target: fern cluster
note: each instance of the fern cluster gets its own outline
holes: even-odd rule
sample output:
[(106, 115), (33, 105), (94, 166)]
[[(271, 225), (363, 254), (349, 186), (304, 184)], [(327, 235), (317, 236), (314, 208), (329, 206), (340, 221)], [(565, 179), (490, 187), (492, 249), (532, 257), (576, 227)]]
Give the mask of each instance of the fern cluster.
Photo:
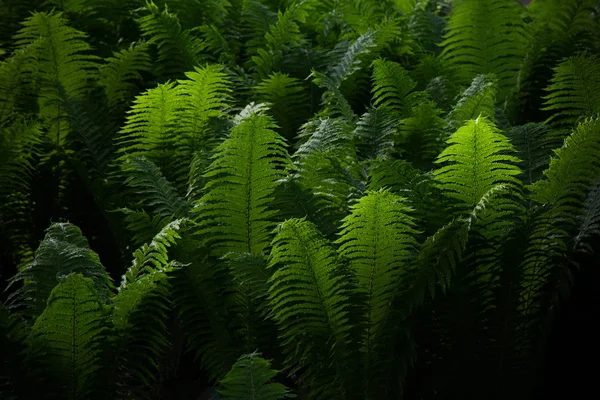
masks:
[(598, 261), (600, 231), (600, 10), (595, 0), (550, 0), (527, 3), (510, 0), (207, 0), (109, 0), (33, 1), (5, 0), (0, 7), (0, 278), (7, 286), (0, 299), (0, 397), (8, 399), (153, 399), (176, 398), (247, 399), (344, 399), (532, 398), (543, 379), (553, 325), (582, 274)]

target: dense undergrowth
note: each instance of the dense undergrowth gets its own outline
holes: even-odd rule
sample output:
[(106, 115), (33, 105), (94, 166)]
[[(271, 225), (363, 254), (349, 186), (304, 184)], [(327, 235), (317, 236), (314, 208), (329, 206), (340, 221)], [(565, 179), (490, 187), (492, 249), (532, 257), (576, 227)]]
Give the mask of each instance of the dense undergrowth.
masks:
[(0, 397), (4, 399), (186, 399), (207, 398), (271, 400), (292, 397), (322, 399), (531, 399), (540, 376), (553, 319), (572, 288), (573, 273), (597, 251), (600, 226), (600, 3), (595, 0), (539, 0), (528, 6), (509, 0), (153, 0), (5, 0), (0, 7), (0, 276), (6, 285), (0, 306)]

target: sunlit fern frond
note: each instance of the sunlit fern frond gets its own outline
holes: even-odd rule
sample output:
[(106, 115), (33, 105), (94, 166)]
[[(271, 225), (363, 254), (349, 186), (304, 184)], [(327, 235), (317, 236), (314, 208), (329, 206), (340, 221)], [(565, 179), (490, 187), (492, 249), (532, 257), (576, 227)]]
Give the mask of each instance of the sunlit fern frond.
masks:
[(522, 172), (516, 165), (520, 160), (513, 155), (514, 149), (507, 138), (488, 120), (484, 117), (480, 117), (475, 120), (470, 120), (448, 139), (449, 146), (441, 153), (436, 162), (445, 164), (434, 171), (435, 178), (445, 195), (455, 199), (458, 208), (469, 212), (478, 204), (484, 195), (497, 185), (506, 185), (511, 188), (519, 187), (520, 182), (517, 176)]
[(321, 235), (312, 223), (297, 219), (292, 219), (282, 223), (274, 240), (270, 260), (270, 264), (274, 271), (270, 281), (269, 295), (273, 317), (280, 328), (280, 335), (285, 351), (294, 367), (303, 367), (302, 379), (315, 395), (332, 396), (337, 399), (347, 382), (347, 376), (343, 376), (346, 370), (347, 350), (352, 325), (349, 320), (349, 291), (334, 249)]
[(40, 315), (46, 306), (49, 295), (62, 278), (70, 274), (80, 274), (86, 278), (90, 278), (99, 298), (106, 302), (111, 297), (113, 285), (112, 280), (103, 267), (97, 254), (89, 248), (88, 242), (78, 227), (68, 223), (54, 223), (48, 229), (46, 235), (35, 252), (35, 256), (32, 262), (12, 278), (12, 282), (23, 282), (23, 288), (14, 293), (15, 306), (24, 306), (25, 308), (22, 312), (26, 315), (36, 316)]
[(208, 182), (205, 189), (206, 193), (197, 204), (201, 229), (207, 242), (211, 244), (214, 253), (221, 256), (231, 251), (236, 252), (261, 254), (269, 243), (274, 225), (273, 219), (275, 212), (271, 207), (274, 191), (288, 161), (283, 138), (272, 129), (276, 127), (268, 116), (250, 115), (231, 130), (230, 136), (216, 150), (213, 161), (206, 175)]
[(360, 316), (360, 336), (363, 372), (370, 387), (380, 372), (376, 367), (386, 350), (387, 345), (385, 324), (391, 313), (391, 307), (399, 288), (398, 283), (401, 278), (402, 270), (409, 265), (414, 251), (417, 246), (416, 235), (411, 210), (402, 198), (385, 189), (375, 192), (369, 192), (352, 207), (350, 215), (344, 219), (338, 242), (340, 255), (348, 260), (350, 269), (356, 277), (356, 293), (353, 303), (358, 305)]

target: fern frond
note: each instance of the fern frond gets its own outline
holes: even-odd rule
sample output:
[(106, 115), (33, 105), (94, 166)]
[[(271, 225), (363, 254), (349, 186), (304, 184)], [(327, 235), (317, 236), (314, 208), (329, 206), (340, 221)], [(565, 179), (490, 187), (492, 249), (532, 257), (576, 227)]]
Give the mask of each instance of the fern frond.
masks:
[(462, 126), (467, 120), (471, 120), (481, 116), (488, 118), (491, 122), (495, 122), (495, 112), (494, 105), (496, 101), (497, 85), (495, 79), (488, 75), (479, 75), (473, 79), (470, 86), (462, 93), (457, 102), (447, 117), (449, 126), (452, 130), (456, 130)]
[(386, 108), (393, 111), (400, 116), (407, 116), (412, 108), (425, 100), (423, 92), (414, 91), (416, 84), (410, 77), (405, 69), (400, 64), (383, 59), (379, 59), (373, 62), (373, 87), (372, 91), (373, 95), (373, 102), (376, 107)]
[(158, 166), (162, 173), (166, 175), (168, 180), (178, 182), (171, 177), (179, 177), (182, 163), (178, 153), (178, 143), (177, 130), (179, 119), (180, 95), (173, 83), (158, 84), (158, 86), (137, 97), (129, 113), (126, 124), (120, 132), (118, 143), (122, 146), (117, 153), (128, 153), (121, 156), (121, 160), (129, 156), (141, 156), (147, 158)]
[(522, 177), (525, 184), (532, 184), (543, 177), (543, 172), (549, 165), (553, 148), (560, 146), (555, 146), (555, 143), (551, 142), (548, 137), (549, 132), (547, 127), (541, 124), (533, 123), (513, 127), (507, 134), (517, 151), (517, 155), (522, 161), (520, 164), (524, 173)]
[(340, 245), (339, 250), (340, 255), (348, 260), (350, 268), (356, 277), (356, 298), (361, 300), (353, 302), (359, 305), (361, 325), (361, 349), (365, 378), (370, 381), (377, 372), (373, 368), (380, 357), (384, 357), (381, 351), (385, 346), (381, 339), (385, 334), (384, 324), (390, 313), (403, 267), (409, 264), (413, 252), (417, 245), (415, 238), (416, 234), (410, 208), (405, 204), (404, 199), (386, 190), (381, 190), (376, 192), (367, 192), (351, 209), (351, 214), (344, 218), (340, 237), (336, 243)]
[(143, 157), (135, 156), (130, 156), (125, 159), (121, 165), (123, 172), (126, 176), (125, 184), (131, 187), (138, 198), (141, 206), (152, 210), (154, 214), (164, 217), (180, 218), (186, 216), (190, 207), (184, 199), (180, 197), (176, 190), (172, 185), (161, 173), (161, 172), (155, 164)]
[(156, 234), (150, 242), (143, 245), (132, 254), (134, 258), (132, 264), (123, 275), (119, 289), (121, 291), (145, 274), (155, 271), (162, 271), (168, 269), (170, 265), (169, 261), (168, 248), (175, 244), (181, 237), (179, 233), (186, 221), (185, 219), (178, 219), (169, 223)]
[(26, 121), (20, 121), (7, 128), (0, 128), (0, 232), (4, 232), (0, 236), (5, 243), (9, 243), (9, 247), (14, 258), (15, 265), (21, 265), (31, 261), (33, 254), (31, 233), (33, 225), (31, 210), (33, 206), (32, 187), (35, 171), (34, 163), (41, 154), (43, 141), (39, 123)]
[(363, 58), (369, 54), (375, 46), (375, 34), (372, 32), (367, 32), (356, 39), (348, 48), (337, 63), (331, 64), (325, 74), (331, 79), (333, 86), (339, 88), (342, 83), (343, 82), (363, 67), (364, 62)]
[(30, 356), (34, 359), (49, 362), (46, 372), (53, 375), (52, 386), (58, 387), (57, 397), (72, 399), (101, 398), (100, 394), (107, 383), (102, 379), (105, 353), (110, 335), (107, 308), (102, 297), (96, 290), (97, 285), (91, 278), (87, 278), (80, 274), (71, 274), (63, 278), (50, 293), (47, 307), (37, 319), (30, 334)]
[(150, 71), (152, 66), (147, 43), (141, 42), (113, 54), (113, 56), (106, 59), (104, 64), (99, 69), (100, 78), (98, 84), (103, 87), (109, 106), (113, 108), (122, 107), (131, 100), (139, 87), (142, 79), (142, 73)]
[(551, 93), (544, 97), (546, 106), (542, 110), (552, 111), (554, 115), (547, 121), (558, 128), (571, 129), (577, 123), (588, 117), (594, 117), (600, 113), (600, 56), (582, 54), (563, 61), (554, 70), (554, 75), (550, 85), (546, 90)]
[(23, 281), (23, 289), (15, 293), (16, 306), (25, 306), (23, 313), (37, 317), (43, 311), (51, 291), (56, 287), (60, 279), (70, 274), (80, 274), (84, 277), (90, 279), (99, 298), (106, 302), (112, 294), (113, 283), (101, 263), (97, 254), (89, 248), (87, 239), (82, 235), (80, 228), (68, 223), (55, 223), (49, 227), (45, 236), (35, 253), (34, 260), (10, 280), (14, 282)]
[(200, 67), (196, 67), (193, 72), (186, 72), (186, 80), (179, 80), (177, 89), (180, 94), (181, 103), (178, 118), (178, 134), (183, 137), (185, 144), (182, 149), (185, 159), (189, 161), (195, 151), (212, 150), (215, 137), (211, 137), (211, 122), (215, 119), (227, 117), (226, 112), (230, 107), (232, 90), (230, 81), (222, 66), (218, 65), (207, 65)]
[(138, 19), (138, 23), (143, 36), (147, 38), (149, 42), (156, 45), (158, 50), (158, 63), (157, 72), (159, 76), (176, 77), (180, 77), (184, 72), (193, 70), (203, 59), (204, 43), (199, 39), (193, 36), (189, 30), (182, 29), (176, 14), (169, 12), (167, 7), (161, 12), (158, 7), (151, 0), (146, 2), (145, 10), (148, 14)]
[(296, 134), (297, 129), (309, 116), (310, 109), (308, 109), (308, 95), (305, 87), (299, 79), (291, 77), (286, 74), (276, 72), (272, 74), (267, 78), (260, 82), (255, 88), (257, 96), (257, 101), (267, 104), (274, 119), (281, 128), (281, 135), (290, 141)]
[(85, 40), (87, 35), (68, 26), (61, 13), (35, 13), (23, 23), (23, 27), (15, 37), (17, 46), (21, 49), (33, 44), (36, 48), (33, 52), (36, 67), (35, 76), (36, 83), (39, 87), (39, 113), (50, 128), (51, 136), (58, 145), (62, 145), (69, 128), (64, 113), (62, 104), (70, 98), (82, 98), (90, 92), (90, 81), (94, 80), (97, 69), (97, 57), (89, 54), (91, 48)]
[(116, 355), (115, 363), (119, 368), (113, 372), (121, 396), (146, 397), (154, 390), (153, 386), (158, 380), (159, 360), (169, 347), (166, 324), (170, 307), (170, 286), (168, 282), (168, 274), (173, 269), (170, 265), (161, 262), (162, 269), (154, 269), (121, 287), (112, 304), (112, 322), (114, 326), (116, 338)]
[(394, 153), (394, 148), (396, 136), (398, 128), (398, 121), (395, 115), (389, 110), (385, 108), (372, 108), (363, 114), (358, 121), (353, 134), (358, 153), (361, 159), (374, 159), (378, 157), (384, 158), (389, 157)]
[(467, 83), (480, 74), (495, 74), (499, 83), (499, 100), (503, 100), (509, 91), (516, 87), (518, 72), (525, 54), (528, 37), (523, 20), (519, 14), (519, 5), (509, 0), (465, 0), (453, 4), (445, 38), (441, 45), (445, 47), (440, 55), (445, 59), (460, 67), (459, 76), (463, 83)]
[(221, 388), (217, 391), (221, 394), (223, 400), (279, 400), (285, 398), (295, 397), (287, 389), (283, 384), (270, 382), (277, 375), (279, 371), (273, 370), (269, 361), (262, 358), (259, 353), (251, 353), (253, 354), (244, 355), (238, 359), (226, 376), (220, 383)]
[(245, 119), (232, 129), (230, 137), (217, 148), (214, 160), (206, 174), (208, 181), (205, 190), (207, 192), (197, 204), (200, 220), (201, 231), (216, 255), (223, 255), (230, 252), (261, 254), (269, 243), (274, 224), (273, 219), (275, 212), (270, 206), (277, 183), (288, 161), (283, 138), (274, 131), (275, 126), (269, 117), (254, 115)]
[(291, 219), (281, 224), (272, 245), (270, 264), (274, 271), (270, 281), (269, 295), (273, 318), (279, 326), (282, 343), (293, 364), (305, 368), (303, 379), (315, 394), (337, 398), (347, 382), (343, 374), (347, 355), (345, 348), (349, 344), (352, 325), (349, 319), (349, 297), (351, 293), (344, 281), (348, 279), (341, 273), (335, 250), (321, 235), (312, 223), (297, 219)]
[(480, 117), (475, 120), (470, 120), (447, 140), (449, 145), (439, 156), (435, 163), (444, 163), (445, 165), (434, 171), (435, 178), (439, 185), (446, 195), (457, 200), (458, 209), (471, 210), (476, 206), (484, 195), (497, 185), (506, 185), (511, 188), (519, 187), (520, 182), (517, 176), (522, 172), (515, 164), (521, 160), (510, 154), (514, 153), (514, 149), (506, 137), (500, 132), (485, 117)]
[(257, 54), (252, 56), (251, 60), (256, 67), (257, 75), (260, 79), (265, 79), (273, 72), (281, 72), (281, 66), (286, 52), (295, 47), (302, 47), (304, 43), (303, 36), (300, 31), (298, 23), (304, 23), (309, 15), (311, 5), (311, 1), (301, 1), (299, 2), (293, 2), (284, 12), (278, 11), (277, 20), (274, 24), (270, 26), (269, 30), (265, 35), (265, 46), (261, 47), (256, 50)]

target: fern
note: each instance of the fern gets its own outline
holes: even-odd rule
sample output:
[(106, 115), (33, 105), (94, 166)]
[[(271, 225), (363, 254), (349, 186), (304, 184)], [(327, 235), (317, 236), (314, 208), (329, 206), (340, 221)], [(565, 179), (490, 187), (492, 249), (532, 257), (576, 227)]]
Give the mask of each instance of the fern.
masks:
[(254, 115), (245, 119), (231, 131), (231, 136), (216, 149), (214, 160), (206, 174), (208, 181), (205, 189), (207, 193), (197, 204), (201, 230), (216, 255), (223, 255), (230, 252), (261, 254), (269, 243), (275, 211), (270, 208), (277, 181), (282, 174), (281, 169), (287, 164), (284, 140), (272, 129), (276, 127), (269, 117)]
[(549, 133), (547, 127), (541, 124), (534, 123), (530, 123), (525, 125), (513, 127), (507, 134), (513, 144), (517, 150), (517, 156), (522, 160), (521, 167), (524, 173), (522, 177), (525, 184), (532, 184), (543, 177), (543, 172), (548, 166), (550, 161), (552, 148), (557, 147), (554, 142), (549, 139)]
[(546, 90), (551, 93), (544, 97), (546, 101), (543, 109), (554, 113), (547, 122), (558, 128), (570, 129), (578, 122), (589, 117), (595, 117), (600, 111), (600, 58), (594, 55), (587, 56), (583, 54), (565, 60), (554, 69), (555, 73), (550, 85)]
[(156, 44), (158, 51), (158, 63), (157, 72), (159, 76), (180, 77), (184, 72), (193, 70), (203, 59), (204, 44), (201, 40), (193, 36), (189, 30), (183, 30), (176, 15), (169, 12), (167, 7), (161, 12), (158, 7), (151, 0), (146, 2), (145, 10), (149, 14), (138, 19), (138, 23), (143, 36), (148, 38), (149, 43)]
[(386, 158), (394, 155), (394, 147), (398, 126), (398, 122), (394, 114), (386, 109), (378, 108), (373, 108), (364, 113), (357, 122), (356, 127), (353, 134), (357, 149), (361, 159), (374, 159), (378, 157)]
[(375, 106), (390, 109), (400, 116), (407, 116), (412, 108), (424, 100), (423, 93), (414, 91), (416, 84), (408, 75), (407, 71), (403, 67), (396, 63), (386, 60), (380, 59), (373, 62), (373, 102)]
[(274, 319), (280, 327), (282, 344), (292, 363), (304, 367), (303, 380), (315, 395), (338, 398), (347, 382), (343, 374), (347, 357), (345, 348), (350, 340), (349, 300), (350, 292), (344, 280), (334, 249), (321, 236), (313, 224), (303, 220), (292, 219), (282, 223), (274, 240), (269, 264), (275, 270), (270, 280), (269, 296)]
[(142, 73), (151, 71), (151, 60), (148, 51), (148, 43), (142, 42), (115, 53), (112, 57), (107, 58), (104, 65), (101, 66), (99, 72), (100, 76), (98, 84), (103, 87), (109, 106), (114, 108), (121, 107), (129, 101), (133, 96), (142, 78)]
[(584, 210), (585, 200), (588, 191), (596, 181), (600, 170), (600, 160), (598, 156), (600, 147), (600, 123), (596, 118), (581, 123), (567, 139), (563, 147), (556, 151), (556, 157), (552, 158), (549, 168), (544, 173), (545, 179), (538, 181), (531, 186), (533, 192), (532, 199), (542, 207), (536, 217), (536, 224), (529, 236), (526, 250), (521, 267), (523, 271), (518, 311), (526, 324), (520, 332), (520, 346), (527, 351), (540, 336), (541, 328), (540, 323), (545, 322), (552, 314), (552, 306), (557, 300), (556, 296), (564, 293), (564, 288), (570, 286), (566, 278), (568, 250), (571, 240), (576, 237), (578, 221), (577, 217)]
[(28, 315), (37, 316), (41, 314), (45, 307), (49, 296), (51, 292), (63, 277), (74, 273), (90, 279), (99, 298), (106, 302), (110, 298), (113, 286), (112, 281), (104, 269), (97, 254), (89, 248), (87, 240), (82, 234), (80, 229), (70, 223), (54, 223), (48, 229), (46, 235), (36, 251), (34, 260), (12, 278), (13, 282), (23, 281), (24, 286), (21, 290), (14, 293), (17, 306), (25, 306), (26, 308), (23, 312)]
[(284, 12), (279, 12), (277, 18), (277, 22), (273, 24), (265, 35), (265, 47), (256, 49), (257, 54), (251, 57), (252, 62), (256, 67), (258, 77), (264, 79), (273, 72), (279, 72), (286, 51), (292, 47), (300, 47), (303, 43), (303, 38), (299, 30), (298, 23), (303, 23), (309, 14), (311, 2), (307, 1), (293, 2)]
[(443, 49), (441, 56), (445, 59), (460, 67), (460, 78), (465, 84), (480, 74), (495, 74), (499, 82), (499, 100), (503, 100), (511, 89), (517, 84), (516, 78), (525, 53), (528, 36), (519, 12), (518, 5), (509, 0), (465, 0), (454, 4), (446, 32), (445, 39), (442, 43)]
[(70, 399), (84, 399), (101, 397), (103, 359), (110, 327), (108, 323), (108, 313), (104, 301), (97, 291), (95, 281), (80, 274), (72, 274), (65, 277), (51, 292), (46, 309), (37, 319), (30, 334), (30, 356), (34, 359), (51, 363), (45, 367), (54, 374), (52, 385), (59, 389), (55, 396)]
[(69, 130), (62, 104), (69, 98), (83, 98), (90, 90), (89, 81), (93, 79), (97, 69), (96, 57), (89, 54), (91, 47), (85, 42), (86, 36), (81, 32), (67, 26), (66, 21), (60, 13), (35, 13), (23, 23), (23, 27), (15, 37), (17, 46), (22, 49), (34, 43), (35, 49), (32, 55), (37, 61), (32, 60), (36, 66), (35, 79), (39, 89), (39, 100), (40, 116), (50, 129), (51, 137), (59, 146), (63, 144)]
[(510, 188), (514, 188), (520, 184), (517, 177), (521, 172), (519, 168), (513, 164), (520, 160), (512, 155), (514, 149), (506, 137), (501, 133), (483, 116), (477, 119), (469, 121), (448, 139), (449, 146), (439, 156), (436, 163), (446, 163), (442, 167), (434, 171), (436, 180), (446, 195), (455, 199), (459, 209), (470, 210), (476, 206), (484, 195), (497, 185), (505, 185)]
[(361, 300), (359, 304), (361, 315), (361, 351), (364, 358), (362, 363), (366, 379), (372, 380), (378, 372), (373, 368), (383, 356), (386, 343), (381, 341), (385, 333), (384, 325), (390, 313), (403, 267), (409, 264), (412, 252), (416, 246), (414, 223), (411, 216), (409, 207), (404, 203), (404, 199), (388, 191), (381, 190), (377, 192), (369, 192), (353, 206), (351, 214), (343, 220), (343, 225), (338, 242), (340, 255), (349, 261), (350, 268), (356, 276), (356, 298)]
[(487, 118), (494, 123), (495, 119), (495, 112), (494, 105), (496, 101), (497, 86), (495, 78), (485, 75), (479, 75), (473, 79), (471, 84), (460, 96), (456, 104), (450, 112), (447, 117), (449, 123), (449, 127), (454, 130), (458, 129), (467, 121), (482, 116)]
[(282, 136), (289, 140), (295, 136), (298, 128), (308, 117), (307, 106), (308, 98), (306, 89), (301, 82), (297, 79), (281, 73), (273, 73), (269, 77), (258, 84), (255, 88), (257, 101), (262, 102), (268, 105), (270, 109), (270, 113), (280, 127)]
[(220, 382), (221, 388), (219, 392), (224, 400), (277, 400), (285, 398), (296, 397), (289, 393), (286, 387), (278, 383), (272, 383), (271, 381), (276, 375), (278, 371), (271, 369), (270, 362), (260, 357), (259, 353), (252, 353), (241, 357), (233, 366), (231, 370), (224, 379)]

